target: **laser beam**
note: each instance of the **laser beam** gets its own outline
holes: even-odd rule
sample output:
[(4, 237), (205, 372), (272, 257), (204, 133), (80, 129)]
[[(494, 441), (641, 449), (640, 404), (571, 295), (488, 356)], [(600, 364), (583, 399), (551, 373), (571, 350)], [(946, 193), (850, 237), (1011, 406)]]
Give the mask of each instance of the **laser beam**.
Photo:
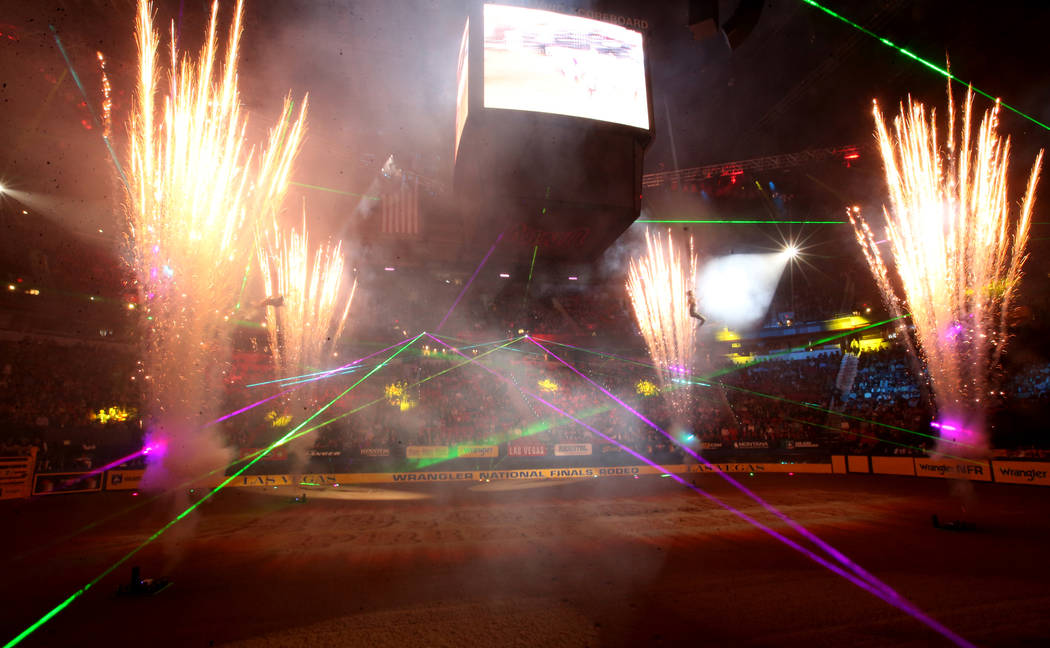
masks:
[[(526, 394), (573, 421), (632, 456), (717, 504), (788, 546), (892, 606), (905, 612), (959, 646), (974, 646), (972, 644), (920, 610), (889, 587), (853, 563), (844, 563), (859, 574), (854, 574), (820, 556), (711, 494), (692, 484), (626, 445), (592, 427), (538, 395), (528, 390), (521, 389)], [(729, 478), (731, 484), (740, 484), (737, 488), (772, 512), (776, 511), (734, 479)], [(788, 522), (798, 531), (811, 535), (805, 528), (778, 511), (778, 517)], [(481, 365), (496, 377), (508, 382), (500, 373)], [(717, 473), (725, 479), (729, 476), (716, 468)], [(537, 345), (531, 337), (525, 337)]]
[(395, 358), (424, 334), (420, 333), (375, 368), (278, 440), (272, 443), (244, 466), (228, 477), (212, 490), (207, 492), (201, 499), (194, 503), (93, 579), (4, 645), (4, 648), (11, 648), (22, 642), (23, 640), (85, 593), (102, 579), (128, 560), (178, 522), (183, 519), (277, 447), (285, 443), (296, 433), (362, 382)]
[(644, 219), (633, 221), (638, 224), (750, 224), (748, 225), (760, 224), (846, 224), (848, 221), (836, 220), (745, 220), (711, 219), (671, 220)]
[(776, 516), (863, 578), (873, 583), (879, 582), (862, 568), (836, 549), (813, 534), (761, 498), (725, 472), (719, 470), (698, 453), (682, 443), (673, 436), (618, 397), (532, 338), (528, 339), (548, 353), (560, 363), (572, 371), (641, 420), (692, 456), (699, 462), (715, 470), (721, 477), (768, 511)]
[(381, 200), (379, 196), (373, 196), (326, 187), (310, 184), (292, 181), (291, 180), (288, 184), (295, 186), (332, 193), (342, 195), (352, 196), (375, 201)]
[(439, 331), (443, 326), (477, 276), (480, 271), (496, 248), (505, 233), (501, 232), (481, 261), (470, 278), (457, 297), (448, 311), (435, 329), (435, 332)]
[[(90, 100), (78, 75), (62, 43), (54, 26), (49, 24), (52, 34), (60, 52), (82, 96), (92, 118), (94, 125), (102, 131), (99, 120)], [(127, 179), (123, 169), (107, 136), (103, 133), (102, 138), (117, 171), (126, 189), (130, 191)]]
[(971, 84), (953, 75), (950, 71), (927, 60), (902, 47), (826, 7), (813, 0), (801, 0), (802, 2), (811, 6), (877, 40), (884, 45), (919, 63), (949, 80), (970, 88), (975, 92), (995, 102), (1027, 120), (1049, 131), (1049, 126)]

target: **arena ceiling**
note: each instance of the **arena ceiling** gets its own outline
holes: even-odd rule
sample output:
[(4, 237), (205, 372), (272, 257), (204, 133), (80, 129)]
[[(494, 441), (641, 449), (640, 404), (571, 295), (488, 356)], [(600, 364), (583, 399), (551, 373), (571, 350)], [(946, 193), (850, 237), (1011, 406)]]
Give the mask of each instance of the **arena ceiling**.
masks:
[[(753, 32), (734, 50), (718, 37), (696, 42), (686, 27), (688, 2), (649, 3), (615, 1), (563, 3), (647, 21), (656, 132), (645, 161), (648, 172), (847, 144), (868, 145), (872, 140), (871, 100), (890, 107), (909, 95), (937, 105), (944, 103), (945, 80), (923, 65), (800, 0), (767, 1)], [(388, 155), (393, 153), (440, 184), (451, 178), (455, 92), (455, 64), (466, 3), (419, 0), (408, 2), (291, 0), (278, 3), (247, 0), (241, 88), (257, 132), (273, 121), (286, 94), (310, 96), (310, 127), (295, 180), (354, 194), (364, 193)], [(115, 148), (119, 157), (134, 76), (133, 0), (3, 0), (0, 24), (0, 138), (0, 173), (4, 182), (51, 197), (55, 219), (74, 230), (114, 232), (120, 205), (120, 187), (85, 98), (97, 106), (101, 84), (96, 51), (105, 53), (114, 90)], [(1040, 69), (1050, 47), (1041, 31), (1050, 16), (1050, 7), (1020, 1), (991, 4), (976, 1), (828, 0), (827, 6), (918, 55), (936, 63), (950, 57), (952, 72), (1045, 123), (1050, 123), (1050, 90)], [(171, 23), (185, 50), (197, 48), (210, 4), (207, 0), (161, 0), (155, 4), (160, 24)], [(292, 198), (304, 199), (334, 234), (361, 198), (299, 187)], [(1050, 141), (1050, 132), (1007, 111), (1002, 117), (1002, 129), (1013, 136), (1019, 169)], [(737, 2), (722, 2), (722, 16), (730, 15)], [(70, 58), (68, 67), (58, 44), (60, 40)], [(75, 69), (85, 92), (71, 78)]]

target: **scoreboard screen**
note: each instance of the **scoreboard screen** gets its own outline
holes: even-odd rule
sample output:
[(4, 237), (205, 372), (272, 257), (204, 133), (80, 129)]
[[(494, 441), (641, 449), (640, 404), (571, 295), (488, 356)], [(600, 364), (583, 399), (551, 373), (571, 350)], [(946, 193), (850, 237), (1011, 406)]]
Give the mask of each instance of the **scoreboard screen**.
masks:
[(586, 118), (646, 129), (650, 125), (642, 36), (640, 32), (597, 20), (542, 10), (505, 5), (485, 4), (484, 9), (483, 95), (485, 108), (531, 111)]

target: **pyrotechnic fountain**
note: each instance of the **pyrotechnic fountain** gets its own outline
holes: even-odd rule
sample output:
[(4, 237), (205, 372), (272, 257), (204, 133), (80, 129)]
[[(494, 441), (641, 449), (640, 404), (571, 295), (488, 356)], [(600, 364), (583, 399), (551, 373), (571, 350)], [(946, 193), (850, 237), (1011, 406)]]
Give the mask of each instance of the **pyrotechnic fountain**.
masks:
[(266, 322), (270, 344), (279, 376), (297, 375), (320, 367), (343, 332), (356, 286), (356, 280), (343, 304), (344, 260), (340, 243), (319, 245), (311, 259), (305, 212), (301, 231), (293, 229), (283, 234), (275, 222), (272, 230), (261, 237), (257, 251), (262, 273), (267, 306)]
[[(889, 205), (883, 209), (887, 225), (884, 242), (855, 210), (849, 214), (865, 256), (890, 309), (898, 316), (908, 312), (915, 331), (916, 350), (924, 363), (939, 411), (942, 450), (954, 453), (973, 452), (984, 446), (983, 411), (989, 389), (989, 373), (997, 362), (1007, 340), (1006, 315), (1020, 280), (1042, 153), (1035, 160), (1018, 218), (1012, 220), (1006, 185), (1010, 145), (997, 132), (999, 106), (985, 114), (977, 134), (971, 132), (972, 93), (968, 92), (958, 134), (955, 110), (949, 88), (947, 136), (943, 150), (938, 140), (934, 112), (909, 100), (894, 121), (892, 135), (877, 106), (873, 109), (889, 193)], [(887, 243), (895, 271), (892, 278), (879, 242)]]
[(231, 353), (231, 324), (226, 321), (236, 299), (243, 268), (249, 263), (253, 252), (252, 235), (257, 222), (271, 222), (280, 208), (303, 133), (306, 107), (305, 99), (294, 118), (291, 100), (286, 98), (282, 116), (261, 153), (245, 143), (246, 120), (237, 88), (238, 49), (241, 30), (242, 2), (237, 4), (224, 58), (220, 62), (216, 39), (218, 2), (213, 4), (205, 43), (196, 62), (180, 55), (172, 42), (168, 86), (161, 102), (156, 102), (158, 37), (153, 28), (151, 3), (139, 2), (136, 31), (139, 59), (138, 87), (130, 127), (130, 167), (128, 196), (128, 256), (140, 289), (146, 346), (143, 363), (146, 382), (150, 442), (165, 448), (164, 456), (154, 461), (147, 472), (147, 482), (160, 485), (166, 476), (197, 475), (222, 463), (226, 454), (216, 433), (203, 427), (213, 417), (222, 391), (222, 374)]
[[(260, 235), (257, 251), (265, 291), (267, 333), (278, 376), (294, 376), (319, 369), (331, 356), (335, 343), (342, 335), (356, 288), (356, 278), (346, 298), (343, 289), (344, 261), (341, 243), (319, 245), (311, 258), (305, 210), (301, 230), (291, 229), (284, 233), (274, 221), (272, 230)], [(318, 382), (312, 381), (288, 396), (288, 403), (293, 413), (310, 406)], [(297, 456), (315, 441), (311, 436), (290, 443)]]
[(690, 390), (686, 383), (675, 383), (673, 379), (691, 373), (695, 334), (695, 322), (691, 317), (687, 292), (692, 289), (695, 276), (696, 260), (690, 240), (688, 253), (681, 251), (668, 230), (666, 239), (658, 233), (653, 236), (646, 230), (646, 254), (630, 262), (627, 285), (637, 321), (655, 366), (661, 387), (675, 416), (680, 419), (686, 416), (690, 401)]

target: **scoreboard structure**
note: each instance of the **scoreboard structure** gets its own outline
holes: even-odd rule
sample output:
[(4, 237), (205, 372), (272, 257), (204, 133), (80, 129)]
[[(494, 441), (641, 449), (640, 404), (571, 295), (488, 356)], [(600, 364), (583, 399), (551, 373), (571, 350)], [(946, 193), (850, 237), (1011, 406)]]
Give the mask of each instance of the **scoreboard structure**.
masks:
[(594, 260), (639, 216), (643, 154), (653, 135), (650, 78), (642, 33), (627, 27), (582, 16), (511, 5), (478, 4), (470, 12), (463, 31), (458, 62), (454, 189), (466, 236), (475, 238), (476, 247), (487, 247), (502, 232), (499, 252), (504, 258), (528, 260), (535, 248), (544, 259), (576, 262)]

